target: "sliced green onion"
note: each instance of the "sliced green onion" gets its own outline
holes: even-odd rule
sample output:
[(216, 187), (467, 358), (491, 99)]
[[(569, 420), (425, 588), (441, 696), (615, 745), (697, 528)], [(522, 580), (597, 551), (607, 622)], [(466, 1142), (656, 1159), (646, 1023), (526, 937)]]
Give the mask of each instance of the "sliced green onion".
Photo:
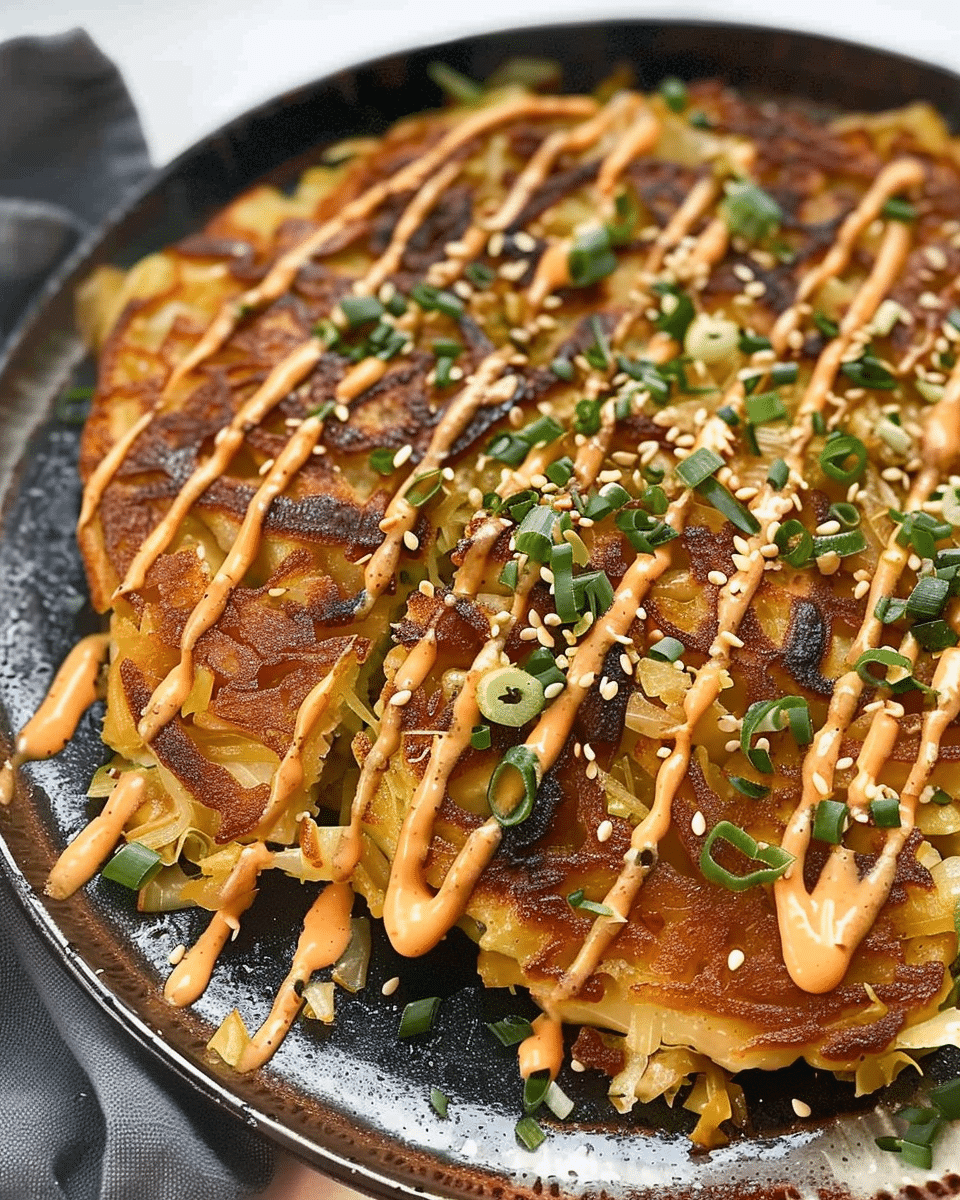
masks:
[[(889, 648), (880, 647), (866, 651), (860, 655), (853, 667), (862, 681), (869, 686), (878, 687), (884, 687), (889, 686), (886, 679), (886, 672), (893, 667), (902, 668), (909, 673), (912, 669), (912, 663), (910, 659)], [(870, 668), (875, 665), (885, 668), (883, 676), (873, 673)]]
[(607, 905), (589, 900), (585, 897), (583, 889), (578, 889), (567, 896), (567, 901), (571, 908), (577, 911), (587, 912), (597, 916), (614, 916), (614, 910)]
[(873, 800), (870, 805), (870, 809), (875, 825), (879, 828), (893, 828), (901, 826), (900, 805), (898, 797), (885, 796)]
[(655, 323), (656, 328), (679, 342), (683, 342), (687, 331), (695, 317), (696, 311), (692, 301), (686, 294), (672, 284), (654, 284), (653, 290), (661, 296), (660, 314)]
[(384, 308), (381, 302), (374, 296), (358, 296), (353, 295), (344, 297), (339, 301), (339, 306), (345, 317), (351, 329), (378, 320), (383, 314)]
[(325, 345), (327, 349), (331, 349), (336, 346), (340, 339), (340, 332), (335, 324), (328, 318), (323, 318), (314, 325), (313, 330), (313, 335)]
[(533, 508), (526, 514), (517, 529), (515, 537), (515, 542), (518, 552), (527, 554), (531, 560), (540, 563), (545, 563), (549, 560), (553, 542), (553, 531), (557, 521), (557, 514), (549, 505), (541, 505)]
[[(743, 891), (757, 885), (774, 881), (783, 875), (795, 860), (793, 856), (778, 846), (760, 846), (746, 831), (728, 821), (721, 821), (711, 831), (704, 843), (700, 857), (700, 870), (708, 881), (723, 886), (732, 891)], [(744, 875), (733, 874), (714, 860), (712, 856), (713, 845), (718, 841), (724, 841), (750, 860), (763, 863), (763, 867)]]
[(781, 490), (786, 484), (789, 478), (789, 468), (785, 461), (781, 458), (777, 458), (771, 464), (767, 474), (767, 482), (777, 491)]
[(575, 417), (573, 425), (575, 432), (590, 436), (595, 434), (599, 431), (601, 423), (600, 412), (601, 405), (599, 400), (583, 399), (577, 403), (575, 410)]
[(568, 456), (564, 457), (548, 465), (545, 469), (544, 473), (548, 479), (559, 487), (564, 487), (572, 477), (574, 470), (574, 463)]
[(136, 841), (132, 841), (120, 848), (102, 869), (101, 873), (104, 878), (117, 883), (132, 890), (138, 890), (152, 880), (159, 872), (163, 864), (161, 857), (156, 851)]
[(496, 1022), (487, 1023), (487, 1027), (497, 1038), (503, 1046), (508, 1047), (518, 1044), (534, 1034), (532, 1024), (525, 1018), (517, 1016), (508, 1016)]
[(414, 507), (420, 507), (427, 503), (441, 488), (442, 478), (442, 471), (438, 468), (421, 474), (415, 477), (410, 486), (404, 494), (404, 499)]
[(932, 621), (913, 625), (911, 631), (913, 636), (924, 650), (935, 653), (956, 645), (960, 639), (955, 631), (942, 618)]
[(433, 377), (435, 387), (442, 389), (450, 386), (454, 381), (450, 373), (454, 365), (454, 359), (449, 357), (438, 358)]
[(583, 352), (591, 366), (598, 370), (608, 370), (611, 364), (611, 358), (609, 342), (599, 317), (595, 315), (590, 318), (594, 336), (594, 343)]
[(960, 1079), (954, 1079), (932, 1089), (929, 1094), (930, 1101), (944, 1118), (948, 1120), (960, 1120)]
[(859, 553), (866, 549), (867, 543), (864, 534), (858, 529), (852, 529), (837, 534), (820, 536), (813, 539), (812, 557), (817, 558), (829, 553), (835, 553), (842, 558)]
[(558, 357), (553, 359), (550, 365), (550, 370), (559, 378), (568, 382), (573, 380), (575, 374), (575, 370), (573, 365), (568, 358)]
[(483, 88), (477, 83), (445, 63), (434, 61), (427, 65), (426, 72), (429, 77), (444, 93), (448, 98), (459, 104), (470, 104), (476, 102), (483, 94)]
[(544, 705), (543, 687), (536, 678), (517, 667), (501, 667), (487, 673), (481, 678), (477, 686), (476, 698), (481, 714), (495, 724), (516, 728), (523, 726), (541, 711)]
[(448, 1117), (448, 1109), (449, 1101), (447, 1096), (436, 1087), (432, 1087), (430, 1091), (430, 1104), (440, 1118), (445, 1119)]
[(825, 436), (827, 431), (826, 423), (822, 413), (818, 411), (814, 411), (811, 415), (811, 424), (814, 434), (818, 436)]
[[(487, 797), (489, 808), (500, 825), (506, 827), (518, 824), (527, 819), (532, 811), (542, 772), (540, 760), (528, 747), (520, 745), (509, 748), (494, 770), (488, 786)], [(519, 775), (523, 790), (519, 799), (508, 797), (505, 803), (498, 790), (506, 772)]]
[(839, 333), (839, 324), (834, 320), (819, 312), (813, 313), (813, 321), (823, 336), (829, 339), (833, 339), (837, 337)]
[(501, 572), (499, 578), (499, 582), (511, 591), (515, 591), (518, 584), (519, 574), (519, 565), (516, 559), (512, 559), (506, 563)]
[(426, 311), (438, 311), (454, 320), (458, 320), (463, 315), (464, 307), (463, 302), (454, 294), (421, 282), (414, 285), (410, 292), (410, 297), (422, 308)]
[(787, 363), (775, 363), (770, 369), (769, 373), (771, 382), (775, 387), (795, 383), (799, 375), (799, 365), (795, 362)]
[(481, 724), (473, 727), (471, 734), (470, 742), (472, 748), (481, 751), (489, 749), (491, 745), (491, 732), (489, 726)]
[(550, 563), (554, 576), (555, 609), (563, 624), (576, 622), (581, 615), (577, 605), (573, 579), (573, 546), (569, 543), (565, 542), (552, 547)]
[(633, 193), (627, 189), (623, 189), (615, 196), (615, 219), (606, 223), (608, 233), (611, 245), (625, 245), (631, 241), (640, 213), (639, 206)]
[(565, 1094), (555, 1081), (550, 1084), (545, 1097), (545, 1104), (559, 1120), (565, 1120), (573, 1111), (575, 1106), (573, 1100)]
[(549, 416), (543, 416), (534, 422), (518, 431), (518, 436), (524, 440), (530, 447), (548, 444), (563, 435), (563, 428), (555, 419)]
[(544, 688), (555, 682), (565, 682), (566, 677), (557, 665), (553, 654), (547, 647), (538, 647), (528, 658), (523, 669), (538, 680)]
[(724, 405), (717, 410), (717, 414), (729, 427), (736, 427), (739, 423), (739, 417), (733, 408), (729, 405)]
[(883, 596), (878, 600), (874, 610), (874, 616), (884, 624), (891, 624), (903, 618), (906, 613), (906, 601), (897, 597)]
[(534, 1151), (546, 1140), (546, 1134), (534, 1118), (530, 1115), (522, 1117), (515, 1127), (515, 1135), (518, 1142), (527, 1150)]
[(929, 798), (929, 802), (941, 806), (945, 806), (953, 803), (953, 797), (941, 788), (937, 788)]
[(892, 197), (885, 202), (880, 211), (881, 218), (906, 222), (911, 222), (916, 219), (917, 211), (913, 204), (901, 197)]
[(430, 1031), (433, 1026), (440, 1003), (440, 998), (436, 996), (408, 1003), (403, 1011), (398, 1029), (398, 1037), (404, 1037), (415, 1036)]
[(752, 242), (760, 241), (776, 232), (783, 218), (783, 213), (778, 203), (766, 192), (753, 182), (745, 181), (728, 185), (726, 197), (721, 207), (723, 217), (731, 233), (742, 237)]
[(761, 527), (755, 516), (739, 501), (730, 492), (722, 483), (711, 477), (696, 488), (697, 493), (715, 508), (742, 532), (749, 534), (759, 533)]
[(573, 241), (568, 256), (568, 271), (571, 283), (575, 287), (585, 287), (593, 285), (613, 273), (617, 269), (618, 261), (610, 246), (610, 235), (606, 227), (602, 226), (580, 233)]
[(937, 558), (936, 542), (952, 534), (952, 525), (948, 522), (939, 522), (929, 514), (921, 511), (902, 513), (890, 508), (888, 514), (892, 520), (900, 526), (896, 539), (899, 546), (906, 547), (909, 543), (921, 558)]
[(487, 446), (485, 453), (495, 460), (513, 466), (519, 465), (528, 455), (530, 448), (526, 441), (514, 433), (505, 432), (495, 436)]
[(817, 805), (815, 811), (812, 835), (814, 839), (831, 844), (839, 844), (842, 840), (843, 835), (849, 815), (849, 808), (845, 803), (830, 799), (823, 799)]
[(793, 567), (801, 567), (807, 564), (813, 556), (814, 540), (812, 536), (799, 520), (791, 519), (783, 524), (775, 535), (774, 542), (780, 551), (780, 557)]
[(395, 292), (385, 303), (385, 307), (387, 312), (394, 316), (403, 316), (408, 310), (408, 306), (405, 298), (401, 293)]
[(686, 84), (676, 76), (667, 76), (661, 82), (658, 90), (660, 95), (670, 110), (676, 113), (681, 113), (689, 104), (689, 95)]
[(862, 477), (868, 458), (867, 449), (861, 440), (853, 435), (842, 434), (827, 442), (819, 458), (821, 468), (828, 477), (843, 484), (849, 484)]
[(523, 1095), (523, 1107), (526, 1114), (535, 1113), (541, 1106), (544, 1100), (551, 1081), (549, 1069), (533, 1073), (524, 1080)]
[(583, 614), (588, 608), (596, 618), (600, 616), (612, 605), (614, 598), (614, 591), (609, 579), (603, 570), (585, 573), (574, 578), (574, 591), (577, 607)]
[(896, 378), (883, 363), (872, 355), (865, 355), (861, 358), (853, 362), (848, 362), (841, 365), (840, 372), (858, 386), (870, 389), (883, 390), (891, 390), (897, 386)]
[(686, 648), (682, 642), (673, 637), (667, 636), (652, 644), (648, 651), (649, 657), (658, 661), (667, 662), (676, 662), (682, 657)]
[(394, 470), (394, 458), (397, 451), (386, 448), (379, 448), (371, 452), (369, 460), (371, 468), (379, 474), (384, 476), (388, 476), (392, 474)]
[(706, 447), (700, 447), (675, 467), (675, 473), (689, 488), (696, 488), (711, 476), (724, 465), (724, 460), (713, 451)]
[(310, 417), (315, 417), (321, 420), (325, 420), (333, 411), (336, 406), (336, 402), (331, 400), (322, 403), (309, 411), (307, 415)]
[(921, 1169), (928, 1170), (932, 1168), (932, 1146), (913, 1143), (905, 1139), (900, 1139), (900, 1150), (903, 1161), (909, 1165)]
[(474, 262), (469, 264), (464, 270), (465, 277), (476, 287), (481, 288), (489, 286), (496, 277), (495, 272), (485, 264), (478, 262)]
[(935, 618), (940, 616), (948, 598), (950, 587), (949, 581), (933, 576), (928, 576), (919, 580), (906, 602), (906, 615), (922, 621)]
[(828, 518), (836, 520), (843, 527), (847, 529), (856, 528), (860, 524), (862, 517), (860, 510), (853, 504), (846, 502), (838, 502), (831, 505), (828, 511)]
[(786, 419), (788, 414), (782, 400), (777, 392), (767, 392), (745, 397), (745, 408), (748, 420), (752, 425), (757, 426), (776, 421)]
[(808, 702), (800, 697), (788, 696), (772, 700), (755, 702), (749, 706), (743, 719), (740, 740), (741, 750), (753, 766), (763, 774), (773, 773), (773, 765), (768, 751), (752, 746), (752, 737), (766, 731), (775, 732), (782, 731), (788, 724), (795, 741), (801, 746), (810, 744), (813, 736)]
[(769, 350), (773, 347), (770, 341), (767, 337), (745, 330), (741, 333), (738, 345), (742, 353), (751, 355), (757, 352)]
[(751, 799), (759, 799), (763, 798), (769, 794), (770, 788), (743, 777), (735, 775), (731, 775), (727, 778), (735, 790)]

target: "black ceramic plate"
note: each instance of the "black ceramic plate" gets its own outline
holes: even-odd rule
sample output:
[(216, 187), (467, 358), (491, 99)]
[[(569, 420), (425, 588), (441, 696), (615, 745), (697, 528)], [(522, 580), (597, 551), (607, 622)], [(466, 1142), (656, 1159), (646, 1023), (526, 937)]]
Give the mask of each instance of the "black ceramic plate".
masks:
[[(159, 994), (172, 947), (196, 938), (205, 916), (197, 911), (141, 918), (112, 885), (95, 882), (66, 904), (45, 902), (41, 885), (58, 848), (84, 824), (86, 783), (104, 755), (93, 710), (62, 757), (26, 769), (13, 805), (0, 816), (2, 864), (27, 912), (74, 975), (123, 1027), (204, 1092), (333, 1175), (378, 1195), (601, 1196), (809, 1197), (958, 1194), (960, 1135), (950, 1134), (937, 1150), (937, 1182), (904, 1174), (897, 1158), (877, 1152), (873, 1138), (891, 1130), (886, 1113), (900, 1095), (856, 1102), (851, 1090), (806, 1069), (745, 1080), (754, 1126), (749, 1136), (707, 1156), (690, 1154), (689, 1114), (656, 1104), (619, 1119), (608, 1105), (602, 1080), (565, 1071), (560, 1082), (578, 1104), (570, 1121), (549, 1123), (549, 1138), (535, 1154), (518, 1147), (512, 1130), (521, 1110), (515, 1051), (502, 1049), (483, 1025), (524, 1003), (478, 985), (473, 947), (456, 932), (424, 960), (401, 960), (378, 935), (369, 985), (356, 998), (338, 994), (338, 1018), (331, 1029), (300, 1021), (266, 1070), (246, 1079), (217, 1066), (203, 1048), (214, 1026), (237, 1004), (250, 1025), (264, 1016), (287, 963), (308, 890), (272, 879), (228, 950), (205, 997), (190, 1012), (171, 1011)], [(506, 58), (526, 53), (559, 59), (570, 90), (589, 90), (620, 60), (634, 64), (640, 85), (650, 89), (665, 75), (720, 76), (739, 86), (853, 108), (879, 109), (923, 97), (960, 127), (960, 78), (889, 53), (807, 35), (707, 23), (598, 22), (480, 36), (376, 61), (279, 97), (235, 121), (181, 157), (77, 253), (47, 290), (14, 344), (0, 378), (0, 481), (7, 495), (0, 558), (0, 697), (9, 734), (35, 710), (58, 662), (93, 622), (72, 530), (78, 506), (77, 428), (51, 418), (53, 399), (64, 386), (94, 377), (72, 321), (72, 297), (78, 281), (99, 263), (125, 264), (190, 232), (237, 193), (263, 175), (290, 182), (318, 148), (347, 135), (382, 131), (398, 117), (438, 103), (424, 68), (437, 58), (481, 79)], [(399, 1015), (408, 1000), (438, 993), (445, 999), (433, 1033), (401, 1042), (395, 1037)], [(793, 1095), (809, 1100), (817, 1117), (798, 1126), (789, 1106)], [(450, 1096), (450, 1116), (441, 1121), (429, 1106), (432, 1085)], [(935, 1078), (952, 1066), (943, 1051), (928, 1070)], [(395, 974), (403, 983), (388, 1000), (379, 988)]]

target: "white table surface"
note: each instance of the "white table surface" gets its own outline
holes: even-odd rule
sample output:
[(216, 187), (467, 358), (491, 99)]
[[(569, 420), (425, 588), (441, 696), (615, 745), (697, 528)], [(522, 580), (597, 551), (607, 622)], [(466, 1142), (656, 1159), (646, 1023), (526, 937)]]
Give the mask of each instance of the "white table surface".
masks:
[[(485, 0), (473, 5), (437, 0), (279, 0), (166, 0), (159, 6), (136, 0), (0, 0), (0, 40), (23, 34), (48, 34), (82, 26), (120, 67), (139, 109), (154, 163), (161, 165), (228, 118), (283, 90), (377, 54), (500, 27), (607, 16), (707, 18), (780, 25), (864, 41), (960, 69), (960, 4), (953, 0), (855, 0), (807, 0), (803, 7), (777, 8), (765, 0), (623, 2), (619, 0), (588, 6), (581, 0)], [(286, 1155), (280, 1155), (277, 1175), (264, 1200), (351, 1200), (353, 1194)]]

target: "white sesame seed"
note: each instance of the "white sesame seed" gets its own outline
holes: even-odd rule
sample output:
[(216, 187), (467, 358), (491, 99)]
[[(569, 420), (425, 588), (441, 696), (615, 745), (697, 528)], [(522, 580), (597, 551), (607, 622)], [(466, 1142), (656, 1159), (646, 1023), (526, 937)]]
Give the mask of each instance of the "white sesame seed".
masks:
[(600, 694), (604, 700), (609, 701), (615, 698), (619, 691), (619, 684), (615, 681), (608, 680), (606, 684), (602, 684), (600, 688)]
[(403, 543), (406, 548), (411, 551), (415, 551), (419, 549), (420, 543), (418, 538), (413, 532), (408, 530), (403, 535)]
[(390, 705), (397, 707), (403, 707), (409, 702), (412, 697), (412, 691), (409, 689), (402, 689), (394, 694), (390, 700)]
[(398, 468), (408, 461), (412, 455), (413, 449), (412, 445), (408, 443), (401, 447), (395, 454), (393, 458), (393, 467)]
[(859, 600), (866, 596), (870, 590), (870, 583), (866, 581), (862, 581), (856, 584), (854, 591), (854, 598)]
[(537, 640), (538, 633), (536, 628), (530, 627), (526, 627), (520, 631), (519, 637), (521, 641), (527, 642)]
[(186, 952), (186, 946), (181, 942), (171, 951), (168, 957), (168, 961), (171, 966), (175, 966), (181, 962)]
[(628, 655), (625, 653), (620, 655), (619, 660), (619, 665), (626, 675), (632, 675), (633, 671), (633, 664)]
[(571, 1058), (570, 1063), (571, 1070), (575, 1073), (584, 1073), (586, 1069), (585, 1065), (579, 1060)]
[(588, 763), (585, 769), (585, 774), (587, 779), (592, 780), (597, 778), (599, 774), (599, 769), (596, 762), (588, 762)]
[(555, 681), (544, 688), (544, 695), (545, 699), (551, 700), (557, 697), (564, 689), (564, 682), (560, 681)]
[(275, 587), (268, 590), (268, 595), (273, 598), (275, 598), (285, 595), (288, 589), (284, 587)]
[(587, 672), (581, 675), (580, 675), (577, 681), (578, 686), (585, 689), (588, 689), (592, 687), (595, 680), (595, 672)]
[(599, 825), (596, 832), (597, 842), (604, 843), (609, 840), (613, 832), (613, 826), (611, 820), (604, 820)]
[(383, 983), (381, 990), (382, 995), (387, 996), (393, 995), (399, 987), (400, 983), (400, 978), (395, 976)]
[(671, 752), (670, 747), (666, 746), (662, 746), (658, 748), (656, 753), (658, 758), (665, 759), (670, 756)]
[(854, 758), (846, 756), (837, 760), (836, 767), (837, 769), (842, 771), (851, 768), (854, 764)]
[(490, 236), (487, 246), (487, 250), (490, 257), (498, 257), (502, 252), (505, 240), (504, 235), (501, 231), (496, 231)]
[(801, 1118), (807, 1118), (811, 1116), (812, 1110), (809, 1104), (794, 1097), (791, 1101), (792, 1108), (796, 1115)]
[(711, 570), (707, 577), (709, 582), (714, 585), (720, 587), (724, 586), (728, 581), (727, 576), (722, 572), (718, 570)]
[(744, 952), (738, 948), (731, 950), (728, 956), (727, 963), (729, 970), (734, 971), (738, 970), (743, 964), (745, 960)]
[(455, 594), (451, 592), (444, 597), (444, 603), (446, 607), (451, 608), (455, 607), (457, 602), (457, 598)]
[(555, 646), (555, 639), (542, 624), (536, 631), (536, 636), (539, 643), (547, 649), (553, 649)]
[(734, 753), (741, 747), (738, 739), (731, 739), (725, 745), (725, 751), (728, 753)]
[(831, 790), (827, 781), (820, 772), (813, 772), (812, 781), (817, 792), (822, 796), (828, 796)]
[(535, 238), (525, 231), (521, 230), (514, 235), (513, 242), (517, 249), (524, 253), (529, 253), (533, 251), (537, 248), (537, 243)]
[(418, 586), (418, 591), (425, 596), (429, 598), (434, 598), (436, 589), (434, 584), (428, 580), (423, 580)]
[(706, 830), (706, 820), (703, 813), (698, 810), (693, 816), (690, 823), (691, 832), (696, 836), (703, 836)]
[(264, 476), (271, 470), (274, 465), (274, 459), (271, 458), (266, 460), (260, 467), (258, 471), (258, 475)]
[(350, 415), (349, 408), (343, 404), (337, 404), (334, 409), (334, 414), (338, 421), (344, 423), (348, 421)]

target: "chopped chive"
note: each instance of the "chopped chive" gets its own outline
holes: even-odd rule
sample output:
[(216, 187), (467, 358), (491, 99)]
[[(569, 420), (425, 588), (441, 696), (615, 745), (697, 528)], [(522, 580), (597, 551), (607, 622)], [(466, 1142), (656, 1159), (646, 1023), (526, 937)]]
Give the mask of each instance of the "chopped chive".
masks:
[(842, 558), (859, 553), (866, 549), (866, 539), (863, 533), (858, 529), (852, 529), (837, 534), (814, 537), (813, 542), (812, 557), (817, 558), (829, 553), (835, 553)]
[(489, 457), (512, 466), (517, 466), (522, 462), (529, 452), (530, 447), (525, 440), (513, 433), (502, 433), (495, 436), (487, 446), (486, 453)]
[(470, 741), (472, 748), (481, 751), (489, 749), (491, 745), (491, 732), (489, 726), (484, 724), (473, 726)]
[(430, 1031), (433, 1026), (440, 1003), (440, 997), (432, 997), (408, 1003), (403, 1011), (398, 1029), (398, 1037), (406, 1037), (415, 1036)]
[(487, 1023), (487, 1027), (506, 1048), (516, 1045), (532, 1035), (534, 1031), (530, 1022), (525, 1018), (517, 1016), (507, 1016), (496, 1022)]
[(840, 370), (841, 374), (848, 378), (858, 386), (870, 389), (885, 390), (890, 390), (896, 387), (897, 383), (896, 377), (877, 359), (870, 355), (865, 355), (858, 360), (842, 364)]
[(121, 847), (105, 865), (101, 872), (103, 878), (108, 879), (132, 890), (138, 890), (153, 879), (157, 875), (163, 864), (160, 855), (152, 849), (139, 842), (133, 841)]
[(839, 844), (842, 840), (849, 815), (849, 808), (845, 803), (830, 799), (823, 799), (816, 805), (812, 835), (814, 839), (831, 844)]
[(437, 311), (457, 321), (462, 317), (464, 310), (463, 302), (454, 294), (423, 283), (418, 283), (411, 289), (410, 297), (426, 311)]
[(667, 636), (654, 643), (648, 650), (649, 657), (658, 661), (669, 662), (673, 663), (679, 660), (684, 653), (686, 648), (682, 642), (673, 637)]
[(787, 483), (789, 476), (789, 468), (785, 461), (781, 458), (777, 458), (771, 464), (767, 474), (767, 482), (777, 491), (781, 490)]
[(407, 312), (408, 308), (405, 298), (398, 292), (396, 292), (386, 301), (384, 306), (387, 312), (394, 316), (402, 316)]
[[(542, 766), (538, 757), (525, 745), (510, 747), (495, 768), (488, 785), (487, 798), (491, 812), (501, 826), (507, 827), (522, 823), (532, 812), (542, 772)], [(501, 781), (513, 774), (519, 775), (523, 790), (521, 797), (509, 796), (506, 803), (500, 793)]]
[(897, 597), (883, 596), (877, 602), (874, 609), (874, 616), (884, 624), (891, 624), (903, 618), (906, 613), (906, 601)]
[(855, 505), (845, 502), (839, 502), (831, 505), (828, 511), (828, 518), (838, 521), (842, 527), (849, 529), (859, 526), (862, 518), (861, 512)]
[(606, 223), (608, 233), (611, 245), (625, 245), (631, 241), (640, 213), (639, 206), (635, 197), (631, 191), (623, 189), (615, 196), (615, 219)]
[(741, 502), (736, 499), (728, 489), (712, 476), (697, 487), (698, 494), (716, 509), (742, 532), (753, 535), (759, 533), (760, 525), (756, 518)]
[(440, 338), (434, 340), (431, 347), (434, 355), (439, 358), (448, 358), (455, 359), (461, 355), (464, 349), (463, 345), (454, 339), (446, 338)]
[(371, 468), (379, 474), (384, 476), (388, 476), (394, 472), (394, 459), (396, 451), (386, 448), (379, 448), (371, 452), (369, 459)]
[(601, 423), (600, 412), (601, 405), (599, 400), (582, 399), (578, 402), (575, 409), (575, 417), (573, 425), (575, 432), (590, 436), (595, 434), (599, 431)]
[[(794, 857), (778, 846), (761, 846), (744, 830), (729, 821), (721, 821), (711, 831), (704, 843), (700, 857), (700, 869), (707, 880), (733, 891), (743, 891), (763, 883), (772, 882), (784, 874), (794, 861)], [(717, 863), (711, 855), (716, 841), (724, 841), (752, 861), (761, 862), (764, 866), (745, 875), (736, 875)]]
[(552, 548), (550, 563), (554, 576), (555, 609), (563, 624), (576, 622), (581, 614), (578, 608), (576, 594), (573, 581), (573, 546), (565, 542)]
[(729, 405), (724, 405), (717, 410), (717, 414), (729, 427), (736, 427), (739, 423), (739, 417), (734, 409)]
[(692, 113), (689, 118), (689, 122), (692, 127), (707, 130), (711, 130), (713, 126), (709, 116), (704, 112), (699, 110)]
[(686, 84), (676, 76), (667, 76), (661, 82), (658, 90), (660, 95), (670, 110), (676, 113), (680, 113), (689, 105), (689, 94)]
[(599, 570), (582, 574), (574, 578), (574, 588), (575, 602), (579, 611), (584, 614), (588, 609), (595, 617), (599, 617), (612, 605), (614, 597), (613, 587), (604, 571)]
[(559, 378), (568, 382), (573, 380), (575, 373), (573, 365), (568, 358), (560, 357), (555, 357), (550, 364), (550, 370)]
[(813, 556), (814, 538), (798, 519), (791, 519), (784, 523), (776, 533), (774, 541), (780, 551), (780, 557), (790, 565), (796, 567), (801, 567), (807, 564)]
[(436, 1087), (432, 1087), (430, 1091), (430, 1104), (439, 1117), (443, 1119), (447, 1119), (449, 1101), (447, 1096)]
[(811, 424), (814, 434), (818, 436), (825, 436), (827, 429), (825, 420), (821, 412), (815, 410), (811, 415)]
[(563, 435), (563, 428), (555, 419), (549, 416), (542, 416), (534, 422), (519, 431), (518, 436), (524, 440), (529, 446), (534, 446), (548, 444)]
[(741, 332), (738, 344), (739, 349), (742, 353), (751, 355), (757, 352), (772, 349), (771, 341), (766, 337), (747, 330)]
[(336, 346), (340, 339), (340, 333), (336, 326), (332, 321), (327, 318), (323, 318), (314, 325), (313, 330), (313, 335), (319, 340), (324, 343), (328, 350)]
[(745, 714), (741, 729), (740, 742), (741, 750), (754, 768), (764, 774), (773, 774), (773, 765), (768, 750), (752, 746), (752, 738), (763, 731), (778, 732), (788, 726), (797, 744), (801, 746), (810, 744), (813, 734), (808, 702), (802, 697), (788, 696), (768, 701), (757, 701), (750, 705)]
[(949, 581), (933, 576), (928, 576), (919, 580), (906, 602), (906, 615), (922, 621), (935, 618), (940, 616), (946, 603), (950, 589)]
[(873, 800), (870, 804), (870, 809), (875, 825), (879, 828), (893, 828), (901, 826), (899, 798), (891, 796), (885, 796)]
[(535, 1119), (530, 1115), (522, 1117), (515, 1127), (515, 1135), (518, 1142), (528, 1150), (535, 1151), (546, 1139), (546, 1135)]
[(772, 366), (769, 373), (771, 381), (774, 386), (780, 386), (794, 383), (797, 381), (799, 373), (799, 365), (795, 362), (777, 363)]
[[(862, 653), (853, 665), (860, 679), (869, 686), (878, 687), (891, 686), (887, 683), (886, 674), (890, 668), (898, 668), (910, 673), (913, 664), (910, 659), (887, 647), (873, 648)], [(871, 670), (874, 665), (884, 668), (884, 673), (882, 677)]]
[(662, 283), (654, 285), (653, 290), (661, 296), (659, 317), (654, 322), (657, 329), (678, 341), (682, 342), (696, 314), (696, 310), (690, 297), (674, 285)]
[(839, 323), (820, 312), (813, 313), (813, 321), (817, 328), (823, 336), (829, 339), (833, 339), (837, 337), (839, 333)]

